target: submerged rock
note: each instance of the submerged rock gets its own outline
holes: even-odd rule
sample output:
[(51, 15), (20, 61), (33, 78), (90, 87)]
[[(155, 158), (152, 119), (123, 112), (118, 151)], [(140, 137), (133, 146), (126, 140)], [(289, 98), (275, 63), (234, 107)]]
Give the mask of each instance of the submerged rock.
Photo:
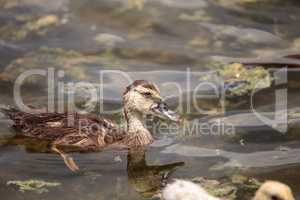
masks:
[[(48, 69), (52, 68), (56, 70), (64, 70), (64, 76), (66, 79), (77, 80), (89, 80), (93, 79), (98, 78), (92, 70), (86, 66), (104, 67), (125, 66), (120, 64), (120, 60), (111, 52), (105, 52), (98, 55), (84, 55), (78, 52), (70, 50), (66, 50), (58, 48), (50, 49), (52, 48), (43, 48), (26, 54), (22, 57), (15, 60), (5, 67), (4, 71), (0, 75), (0, 80), (5, 81), (14, 82), (21, 74), (30, 70), (37, 69), (44, 69), (46, 73)], [(42, 86), (48, 83), (45, 80), (45, 76), (36, 76), (32, 75), (34, 76), (30, 76), (24, 80), (23, 84), (37, 84)]]
[[(38, 69), (43, 69), (47, 70), (47, 68), (62, 69), (69, 69), (67, 73), (71, 75), (71, 76), (77, 74), (82, 77), (84, 74), (83, 69), (75, 64), (82, 58), (81, 54), (74, 51), (66, 51), (62, 49), (56, 49), (42, 48), (37, 51), (27, 53), (22, 57), (17, 59), (5, 67), (4, 71), (0, 75), (1, 80), (14, 82), (19, 75), (29, 70)], [(25, 83), (31, 83), (33, 84), (45, 79), (44, 77), (31, 76), (25, 80)]]
[(15, 18), (15, 23), (8, 23), (7, 25), (0, 27), (0, 34), (1, 38), (12, 41), (18, 41), (23, 40), (30, 36), (35, 35), (40, 36), (44, 35), (55, 26), (59, 25), (59, 17), (55, 15), (49, 14), (51, 15), (37, 16), (21, 15), (17, 15)]

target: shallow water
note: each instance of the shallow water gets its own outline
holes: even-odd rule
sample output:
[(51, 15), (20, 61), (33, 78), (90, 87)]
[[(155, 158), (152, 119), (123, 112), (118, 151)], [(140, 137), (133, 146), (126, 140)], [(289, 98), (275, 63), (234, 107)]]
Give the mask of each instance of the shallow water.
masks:
[[(171, 107), (182, 106), (179, 110), (189, 125), (201, 118), (201, 122), (211, 120), (210, 116), (198, 113), (196, 108), (189, 106), (192, 100), (188, 96), (196, 87), (200, 77), (215, 70), (215, 66), (219, 61), (246, 60), (251, 62), (259, 57), (261, 61), (299, 65), (300, 61), (295, 59), (281, 58), (285, 55), (299, 54), (300, 46), (300, 3), (296, 0), (255, 1), (248, 3), (241, 0), (187, 0), (160, 0), (146, 1), (140, 9), (139, 4), (130, 5), (126, 0), (90, 0), (82, 1), (76, 0), (40, 1), (30, 0), (8, 1), (0, 1), (0, 64), (2, 75), (0, 83), (1, 89), (1, 104), (13, 104), (13, 83), (19, 73), (28, 69), (53, 67), (57, 70), (64, 69), (67, 75), (61, 81), (88, 81), (103, 85), (102, 109), (122, 108), (121, 95), (128, 82), (127, 78), (116, 74), (107, 74), (103, 82), (99, 83), (99, 70), (123, 70), (133, 79), (148, 79), (158, 84)], [(72, 155), (82, 170), (82, 174), (75, 174), (68, 170), (59, 156), (51, 154), (35, 152), (42, 149), (40, 142), (33, 141), (16, 145), (6, 144), (6, 140), (0, 143), (0, 189), (1, 199), (73, 199), (97, 200), (106, 199), (147, 199), (160, 184), (148, 182), (154, 169), (150, 166), (165, 165), (177, 162), (184, 162), (184, 166), (177, 166), (170, 178), (191, 178), (197, 176), (203, 176), (217, 179), (234, 174), (241, 174), (256, 178), (262, 181), (269, 179), (280, 180), (290, 185), (295, 193), (296, 199), (300, 198), (300, 157), (299, 126), (295, 125), (291, 128), (286, 136), (267, 126), (262, 125), (250, 112), (249, 97), (226, 99), (226, 115), (236, 114), (226, 119), (237, 127), (237, 135), (233, 137), (186, 135), (181, 129), (174, 132), (159, 131), (154, 136), (158, 139), (146, 152), (146, 163), (142, 162), (133, 169), (127, 163), (127, 152), (107, 150), (103, 152), (83, 154), (76, 153)], [(45, 105), (47, 83), (44, 78), (27, 82), (23, 89), (22, 96), (25, 102), (34, 105)], [(49, 189), (48, 193), (21, 192), (15, 187), (6, 185), (7, 181), (35, 179), (61, 182), (61, 186)], [(289, 73), (288, 94), (287, 108), (291, 111), (299, 107), (299, 83), (297, 69)], [(265, 112), (273, 112), (275, 102), (274, 88), (259, 91), (254, 98), (256, 109)], [(30, 29), (25, 36), (20, 35), (19, 29), (26, 28), (26, 23), (50, 14), (58, 16), (57, 24), (42, 30)], [(200, 99), (195, 104), (210, 113), (219, 113), (221, 106), (216, 99)], [(7, 121), (2, 121), (0, 125), (0, 136), (7, 138), (14, 134)], [(163, 85), (166, 81), (178, 83), (183, 90), (177, 91), (174, 86)], [(106, 115), (115, 120), (120, 121), (120, 112)], [(210, 88), (202, 87), (200, 94), (210, 92)], [(85, 99), (85, 90), (83, 89), (79, 97)], [(61, 47), (64, 51), (50, 50)], [(40, 47), (46, 47), (45, 51), (39, 51)], [(157, 167), (162, 173), (166, 169)], [(23, 62), (15, 61), (21, 57)], [(105, 34), (111, 34), (108, 40)]]

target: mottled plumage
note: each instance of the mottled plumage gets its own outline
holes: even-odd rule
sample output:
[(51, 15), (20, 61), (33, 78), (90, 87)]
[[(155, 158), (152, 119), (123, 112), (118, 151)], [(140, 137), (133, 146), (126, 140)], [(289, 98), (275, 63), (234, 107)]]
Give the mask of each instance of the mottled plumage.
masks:
[(121, 129), (115, 124), (109, 120), (92, 114), (64, 113), (48, 113), (42, 110), (32, 109), (36, 112), (28, 113), (13, 108), (7, 107), (1, 109), (14, 123), (13, 127), (17, 130), (19, 135), (38, 139), (49, 140), (52, 145), (52, 151), (60, 154), (63, 158), (66, 164), (71, 170), (76, 171), (79, 169), (71, 157), (64, 153), (62, 149), (67, 147), (73, 151), (96, 151), (108, 146), (133, 148), (145, 146), (153, 142), (153, 138), (150, 132), (144, 126), (143, 119), (146, 114), (157, 114), (168, 117), (173, 121), (175, 115), (168, 110), (162, 110), (160, 106), (162, 102), (159, 91), (156, 86), (149, 82), (144, 80), (137, 80), (127, 87), (123, 95), (124, 107), (124, 113), (128, 126), (126, 130)]
[(109, 120), (97, 116), (92, 114), (64, 113), (36, 113), (34, 114), (26, 113), (12, 108), (4, 110), (7, 115), (14, 123), (13, 127), (17, 130), (19, 134), (29, 137), (53, 141), (57, 146), (69, 146), (78, 147), (78, 150), (82, 151), (99, 150), (109, 144), (122, 140), (127, 134), (122, 130), (117, 128), (117, 126)]

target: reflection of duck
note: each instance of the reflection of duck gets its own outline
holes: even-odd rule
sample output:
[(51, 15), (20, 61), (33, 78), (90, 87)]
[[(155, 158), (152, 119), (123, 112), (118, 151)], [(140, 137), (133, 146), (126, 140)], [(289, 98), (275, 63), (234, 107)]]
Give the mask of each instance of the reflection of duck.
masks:
[(128, 162), (127, 167), (128, 179), (132, 187), (141, 195), (146, 198), (152, 197), (154, 195), (165, 185), (168, 178), (173, 171), (178, 167), (184, 165), (183, 161), (164, 165), (153, 165), (151, 166), (147, 165), (145, 157), (145, 151), (135, 151), (131, 151), (128, 155)]
[[(203, 199), (208, 200), (221, 200), (217, 198), (210, 195), (202, 188), (198, 185), (189, 181), (181, 180), (176, 180), (172, 183), (167, 185), (162, 192), (162, 200), (199, 200)], [(254, 197), (253, 200), (295, 200), (291, 190), (288, 186), (282, 183), (274, 181), (268, 181), (259, 188)]]
[(90, 114), (68, 113), (52, 113), (42, 112), (28, 113), (12, 108), (2, 108), (2, 110), (14, 123), (14, 127), (24, 136), (51, 141), (52, 151), (60, 154), (69, 168), (74, 171), (79, 170), (73, 159), (62, 151), (62, 148), (74, 151), (96, 151), (108, 146), (138, 147), (150, 144), (154, 140), (149, 131), (144, 127), (143, 122), (144, 115), (149, 114), (157, 115), (175, 121), (179, 120), (177, 116), (174, 112), (170, 111), (162, 101), (158, 88), (150, 82), (143, 80), (137, 80), (127, 87), (123, 95), (124, 107), (124, 113), (128, 127), (125, 131), (117, 127), (117, 125), (106, 119)]

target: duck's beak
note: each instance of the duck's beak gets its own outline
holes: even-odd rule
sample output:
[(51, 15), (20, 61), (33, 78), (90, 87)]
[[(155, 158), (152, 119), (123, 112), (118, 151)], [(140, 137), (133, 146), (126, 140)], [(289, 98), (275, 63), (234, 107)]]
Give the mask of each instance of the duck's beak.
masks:
[(181, 120), (179, 115), (175, 112), (169, 109), (166, 103), (162, 101), (160, 102), (154, 103), (151, 108), (152, 113), (156, 116), (160, 117), (161, 118), (168, 119), (175, 122), (180, 122)]

